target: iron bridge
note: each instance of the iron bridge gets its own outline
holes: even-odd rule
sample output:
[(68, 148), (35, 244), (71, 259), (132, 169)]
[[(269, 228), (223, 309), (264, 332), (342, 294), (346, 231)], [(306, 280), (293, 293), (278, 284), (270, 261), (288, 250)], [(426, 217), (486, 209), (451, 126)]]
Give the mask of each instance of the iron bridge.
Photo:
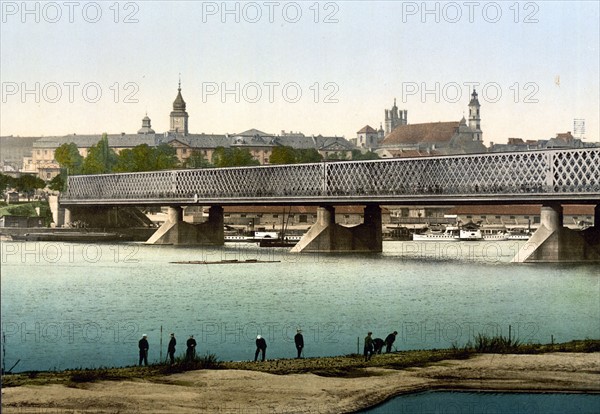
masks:
[(135, 173), (72, 176), (68, 178), (67, 190), (59, 200), (62, 206), (93, 205), (290, 205), (392, 204), (540, 204), (548, 202), (600, 204), (600, 148), (567, 150), (552, 150), (357, 161), (324, 162), (320, 163), (230, 168), (189, 169)]

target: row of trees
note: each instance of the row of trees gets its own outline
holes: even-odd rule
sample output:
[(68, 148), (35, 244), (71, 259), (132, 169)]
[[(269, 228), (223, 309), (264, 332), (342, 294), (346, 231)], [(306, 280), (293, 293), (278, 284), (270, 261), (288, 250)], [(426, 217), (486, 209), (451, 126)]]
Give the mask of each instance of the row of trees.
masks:
[(32, 175), (23, 175), (17, 178), (16, 178), (0, 173), (0, 193), (3, 197), (6, 190), (9, 189), (15, 189), (17, 192), (25, 194), (30, 199), (34, 194), (36, 189), (41, 189), (46, 186), (46, 182), (40, 178)]
[[(180, 168), (191, 168), (230, 167), (259, 165), (259, 163), (247, 149), (217, 147), (214, 152), (212, 158), (209, 162), (200, 151), (195, 151), (180, 165), (174, 148), (164, 143), (156, 147), (151, 147), (145, 144), (139, 145), (131, 149), (124, 149), (118, 155), (109, 145), (106, 134), (104, 134), (99, 142), (90, 148), (86, 157), (81, 156), (76, 143), (62, 144), (55, 152), (55, 159), (68, 175), (151, 171)], [(270, 164), (286, 164), (320, 162), (323, 158), (316, 149), (295, 149), (291, 147), (283, 146), (273, 148), (270, 158)], [(352, 154), (352, 159), (369, 159), (378, 158), (376, 154), (371, 153), (363, 154), (356, 149)]]

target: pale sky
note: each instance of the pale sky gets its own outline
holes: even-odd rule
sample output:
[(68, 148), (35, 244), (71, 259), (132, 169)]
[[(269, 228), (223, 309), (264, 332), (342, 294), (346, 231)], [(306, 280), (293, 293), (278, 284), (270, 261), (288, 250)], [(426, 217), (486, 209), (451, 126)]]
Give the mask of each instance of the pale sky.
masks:
[(471, 84), (478, 83), (484, 142), (506, 143), (507, 138), (547, 139), (559, 132), (573, 131), (573, 119), (585, 119), (585, 141), (599, 141), (600, 86), (599, 81), (599, 2), (546, 2), (287, 2), (283, 1), (233, 2), (180, 1), (176, 2), (39, 2), (3, 1), (0, 39), (2, 96), (0, 134), (27, 136), (137, 132), (147, 111), (156, 132), (166, 131), (180, 73), (191, 133), (236, 133), (252, 128), (275, 134), (282, 130), (353, 138), (366, 123), (377, 129), (396, 97), (398, 108), (408, 110), (408, 123), (457, 121), (467, 113)]

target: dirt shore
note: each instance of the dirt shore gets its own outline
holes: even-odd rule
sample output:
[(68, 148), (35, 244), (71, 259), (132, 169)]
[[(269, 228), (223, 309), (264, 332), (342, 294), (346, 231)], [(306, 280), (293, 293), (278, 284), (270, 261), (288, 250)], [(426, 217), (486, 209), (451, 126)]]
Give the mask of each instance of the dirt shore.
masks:
[(398, 370), (375, 367), (365, 367), (360, 376), (348, 377), (323, 377), (311, 373), (280, 375), (256, 371), (228, 369), (222, 370), (199, 370), (142, 380), (110, 381), (64, 385), (27, 385), (2, 389), (2, 413), (201, 413), (334, 413), (351, 412), (375, 405), (398, 394), (434, 389), (551, 392), (587, 392), (600, 393), (600, 353), (591, 353), (550, 353), (538, 355), (515, 355), (483, 354), (464, 360), (444, 360), (423, 367)]

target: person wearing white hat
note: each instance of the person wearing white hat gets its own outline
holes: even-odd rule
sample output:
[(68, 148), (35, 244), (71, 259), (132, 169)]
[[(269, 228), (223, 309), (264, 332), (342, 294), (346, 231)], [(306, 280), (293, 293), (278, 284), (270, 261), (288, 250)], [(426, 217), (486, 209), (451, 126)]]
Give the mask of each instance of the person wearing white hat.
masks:
[(141, 339), (140, 339), (138, 343), (139, 351), (139, 366), (141, 366), (143, 361), (147, 367), (148, 363), (148, 356), (149, 344), (147, 340), (147, 335), (143, 334)]
[(256, 344), (257, 349), (256, 349), (254, 362), (255, 361), (256, 362), (258, 358), (259, 353), (262, 353), (262, 360), (264, 363), (265, 359), (266, 350), (267, 346), (266, 341), (261, 335), (257, 335)]

